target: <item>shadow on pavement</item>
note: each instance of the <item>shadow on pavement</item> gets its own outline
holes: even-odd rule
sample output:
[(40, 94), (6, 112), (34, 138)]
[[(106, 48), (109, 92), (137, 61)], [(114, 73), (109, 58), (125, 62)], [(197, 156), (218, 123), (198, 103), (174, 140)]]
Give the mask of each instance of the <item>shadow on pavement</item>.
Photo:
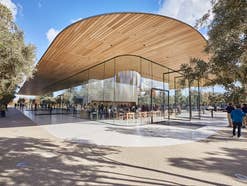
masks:
[(203, 159), (185, 158), (170, 158), (169, 160), (172, 166), (177, 166), (177, 167), (190, 170), (201, 171), (211, 172), (211, 173), (215, 172), (232, 177), (237, 173), (245, 174), (246, 176), (247, 170), (247, 166), (246, 168), (245, 163), (247, 160), (247, 149), (229, 148), (221, 148), (221, 150), (217, 152), (209, 152), (207, 157)]
[[(0, 138), (0, 157), (1, 161), (0, 174), (0, 185), (73, 185), (82, 185), (89, 184), (98, 185), (120, 185), (124, 186), (131, 185), (184, 185), (175, 181), (167, 180), (161, 177), (175, 176), (179, 178), (188, 179), (199, 183), (215, 185), (224, 185), (213, 182), (174, 173), (167, 171), (159, 170), (137, 165), (116, 161), (108, 157), (109, 155), (121, 153), (119, 149), (108, 147), (104, 147), (89, 145), (83, 145), (69, 142), (65, 142), (61, 145), (55, 144), (48, 140), (44, 140), (33, 138), (17, 137), (19, 138)], [(147, 171), (146, 175), (150, 173), (156, 173), (160, 174), (160, 178), (152, 178), (151, 176), (138, 175), (132, 173), (137, 170)], [(124, 168), (128, 168), (130, 173), (124, 173), (120, 170)]]

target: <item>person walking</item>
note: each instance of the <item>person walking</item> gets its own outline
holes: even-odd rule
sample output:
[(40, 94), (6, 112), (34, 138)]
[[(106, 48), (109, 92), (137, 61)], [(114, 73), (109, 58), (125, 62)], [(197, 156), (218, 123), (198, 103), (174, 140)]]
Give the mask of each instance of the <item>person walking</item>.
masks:
[(241, 106), (239, 103), (237, 106), (236, 104), (236, 109), (231, 112), (231, 116), (233, 124), (233, 138), (236, 135), (235, 130), (236, 132), (236, 128), (238, 128), (238, 138), (240, 138), (241, 134), (241, 129), (244, 115), (245, 116), (247, 115), (242, 111)]
[[(243, 119), (243, 128), (246, 128), (247, 124), (247, 116), (245, 116)], [(246, 114), (247, 114), (247, 104), (243, 104), (242, 111)]]
[(226, 107), (228, 122), (228, 127), (233, 127), (233, 123), (231, 117), (231, 112), (235, 109), (232, 104), (233, 103), (228, 103), (230, 104)]

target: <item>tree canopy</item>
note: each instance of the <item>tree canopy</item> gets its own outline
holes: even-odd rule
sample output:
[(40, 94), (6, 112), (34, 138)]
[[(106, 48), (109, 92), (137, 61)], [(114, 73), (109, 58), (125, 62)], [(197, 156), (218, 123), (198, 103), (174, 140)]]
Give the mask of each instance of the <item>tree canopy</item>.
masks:
[(34, 70), (35, 50), (35, 46), (31, 44), (26, 45), (24, 41), (24, 34), (13, 21), (12, 15), (9, 9), (0, 3), (0, 104), (6, 104), (11, 101), (14, 97), (15, 92), (19, 84), (23, 82), (26, 79), (32, 77)]
[[(212, 74), (212, 81), (210, 81), (210, 85), (223, 85), (228, 92), (228, 95), (238, 92), (238, 94), (242, 94), (236, 102), (243, 101), (244, 97), (247, 97), (247, 0), (215, 0), (211, 2), (213, 9), (206, 14), (198, 21), (196, 26), (204, 26), (210, 16), (210, 12), (214, 17), (211, 23), (207, 25), (209, 39), (205, 50), (209, 54), (210, 58), (206, 69), (202, 62), (195, 65), (191, 69), (191, 66), (181, 66), (181, 70), (188, 74), (189, 70), (191, 74), (196, 75), (200, 78), (205, 75)], [(202, 72), (198, 74), (198, 70)]]

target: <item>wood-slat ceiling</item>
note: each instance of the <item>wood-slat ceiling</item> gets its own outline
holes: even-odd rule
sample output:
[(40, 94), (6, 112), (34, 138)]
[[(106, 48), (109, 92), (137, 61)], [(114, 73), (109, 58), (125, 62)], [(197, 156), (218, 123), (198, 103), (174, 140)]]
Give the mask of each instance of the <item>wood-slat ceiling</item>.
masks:
[(119, 55), (135, 55), (140, 56), (175, 70), (179, 70), (180, 64), (188, 63), (191, 57), (195, 57), (207, 60), (208, 56), (203, 51), (206, 41), (198, 31), (186, 24), (174, 19), (158, 15), (142, 13), (114, 13), (96, 16), (82, 20), (71, 25), (64, 29), (54, 40), (40, 60), (37, 66), (37, 71), (33, 79), (26, 82), (19, 92), (19, 94), (37, 95), (46, 93), (48, 87), (54, 84), (58, 84), (62, 81), (60, 85), (53, 87), (52, 92), (64, 88), (69, 88), (68, 85), (76, 84), (79, 81), (74, 78), (66, 80), (65, 79), (83, 70)]

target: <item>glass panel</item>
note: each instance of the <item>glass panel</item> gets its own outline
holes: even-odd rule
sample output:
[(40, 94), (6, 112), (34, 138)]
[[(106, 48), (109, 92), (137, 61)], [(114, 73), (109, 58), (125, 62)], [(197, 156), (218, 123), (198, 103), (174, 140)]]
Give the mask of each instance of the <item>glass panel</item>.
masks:
[(64, 91), (59, 91), (55, 94), (56, 106), (57, 107), (58, 107), (64, 112), (69, 113), (67, 112), (72, 113), (74, 117), (80, 117), (80, 113), (85, 109), (87, 102), (88, 93), (87, 89), (88, 75), (88, 71), (84, 71), (70, 78), (70, 86), (71, 88), (63, 90)]
[[(159, 90), (153, 90), (154, 97), (152, 101), (152, 111), (155, 112), (159, 112), (159, 117), (156, 117), (156, 121), (153, 122), (161, 121), (165, 119), (168, 119), (168, 113), (164, 110), (168, 108), (168, 84), (166, 80), (166, 83), (163, 83), (163, 74), (168, 72), (168, 69), (159, 65), (152, 63), (152, 69), (153, 85), (152, 87)], [(167, 92), (163, 92), (166, 90), (167, 90)], [(155, 116), (158, 114), (154, 115)]]
[(151, 62), (144, 59), (141, 59), (141, 73), (142, 77), (141, 80), (141, 84), (139, 98), (139, 103), (138, 105), (140, 114), (139, 115), (142, 124), (143, 123), (151, 123), (150, 109), (151, 105), (150, 106), (151, 101), (150, 99), (152, 84), (152, 67)]
[(140, 62), (138, 57), (132, 56), (123, 56), (115, 59), (116, 70), (115, 73), (115, 102), (117, 106), (117, 114), (116, 119), (118, 119), (118, 123), (127, 123), (128, 124), (137, 122), (136, 112), (137, 110), (138, 100), (138, 96), (140, 89), (140, 85), (141, 77), (139, 71), (140, 73)]
[[(212, 102), (210, 98), (214, 97), (213, 96), (213, 87), (201, 87), (200, 90), (201, 91), (200, 96), (200, 100), (201, 108), (200, 106), (201, 111), (200, 116), (203, 117), (212, 117), (212, 110), (214, 109), (213, 106)], [(223, 108), (227, 107), (224, 104), (224, 106), (222, 105)]]
[(116, 116), (116, 108), (114, 104), (115, 98), (114, 91), (115, 73), (115, 67), (114, 58), (113, 60), (107, 61), (105, 64), (105, 68), (104, 91), (104, 103), (106, 107), (106, 111), (105, 118), (106, 119), (108, 120), (104, 122), (114, 123), (114, 119)]
[(84, 71), (72, 77), (71, 79), (73, 83), (71, 84), (73, 85), (75, 84), (76, 85), (74, 90), (76, 95), (74, 96), (76, 96), (82, 101), (80, 101), (84, 107), (88, 102), (88, 91), (87, 87), (88, 81), (88, 72), (89, 74), (88, 70), (86, 71)]
[(200, 113), (199, 109), (200, 101), (199, 93), (198, 84), (198, 80), (196, 80), (192, 82), (191, 89), (191, 104), (192, 114), (192, 118), (198, 118), (196, 119), (200, 118)]
[(188, 81), (183, 78), (182, 74), (169, 70), (168, 72), (164, 74), (164, 84), (165, 90), (167, 86), (168, 87), (169, 95), (169, 104), (168, 106), (164, 106), (167, 111), (167, 112), (164, 113), (169, 115), (168, 118), (173, 119), (184, 119), (188, 120), (190, 117), (189, 94)]
[(94, 120), (95, 119), (104, 119), (105, 114), (105, 109), (103, 101), (104, 89), (104, 64), (102, 64), (90, 69), (89, 70), (89, 74), (88, 93), (88, 102), (90, 103), (91, 109), (90, 114), (90, 118)]
[(174, 88), (175, 92), (174, 99), (174, 106), (173, 104), (174, 115), (176, 119), (184, 119), (188, 120), (190, 117), (190, 113), (189, 98), (189, 94), (188, 81), (183, 79), (185, 78), (184, 77), (180, 75), (182, 74), (177, 74), (176, 78), (175, 76), (174, 79)]
[[(168, 116), (168, 113), (165, 113), (165, 109), (167, 110), (165, 106), (169, 104), (168, 103), (169, 91), (165, 90), (167, 91), (161, 89), (157, 89), (153, 88), (152, 90), (151, 97), (152, 104), (151, 117), (151, 123), (156, 122), (160, 122), (165, 120), (164, 116)], [(168, 119), (168, 118), (169, 117), (165, 118)]]
[(166, 71), (168, 70), (163, 67), (159, 65), (153, 63), (152, 66), (152, 72), (153, 86), (151, 87), (159, 89), (163, 89), (163, 73), (168, 72)]

